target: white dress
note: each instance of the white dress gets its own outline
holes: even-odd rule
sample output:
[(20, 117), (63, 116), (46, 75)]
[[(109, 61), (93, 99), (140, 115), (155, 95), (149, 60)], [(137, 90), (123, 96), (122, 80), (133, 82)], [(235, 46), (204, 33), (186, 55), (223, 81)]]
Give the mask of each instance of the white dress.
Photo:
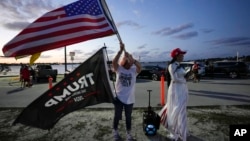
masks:
[(160, 112), (159, 111), (159, 116), (161, 116), (161, 122), (165, 128), (166, 127), (174, 136), (180, 136), (183, 141), (186, 141), (187, 133), (187, 113), (186, 109), (188, 100), (188, 89), (186, 84), (186, 80), (184, 77), (186, 73), (184, 69), (180, 67), (178, 62), (173, 62), (175, 63), (170, 64), (168, 68), (169, 71), (172, 79), (170, 85), (168, 89), (167, 98), (167, 102)]

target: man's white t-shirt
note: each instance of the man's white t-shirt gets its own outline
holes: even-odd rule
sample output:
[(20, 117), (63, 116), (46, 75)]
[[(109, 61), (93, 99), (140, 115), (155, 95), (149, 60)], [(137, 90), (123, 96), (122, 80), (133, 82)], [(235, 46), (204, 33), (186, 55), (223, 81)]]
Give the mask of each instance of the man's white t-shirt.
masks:
[(132, 65), (130, 69), (126, 69), (123, 67), (119, 65), (117, 70), (116, 73), (116, 92), (119, 99), (119, 100), (125, 104), (131, 104), (135, 103), (135, 93), (134, 95), (135, 89), (136, 77), (137, 73), (136, 70), (136, 66), (134, 65)]

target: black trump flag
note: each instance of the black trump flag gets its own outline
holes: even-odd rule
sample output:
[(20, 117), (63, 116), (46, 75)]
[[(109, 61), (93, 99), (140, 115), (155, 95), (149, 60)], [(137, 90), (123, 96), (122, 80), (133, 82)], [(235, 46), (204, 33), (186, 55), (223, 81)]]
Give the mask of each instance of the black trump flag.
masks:
[(102, 48), (91, 57), (88, 59), (72, 72), (69, 74), (62, 80), (35, 100), (24, 109), (14, 122), (13, 124), (20, 123), (26, 125), (43, 129), (51, 129), (57, 122), (61, 118), (67, 114), (74, 111), (88, 106), (97, 104), (102, 103), (111, 103), (113, 100), (113, 92), (110, 83), (107, 68), (107, 62), (105, 48)]

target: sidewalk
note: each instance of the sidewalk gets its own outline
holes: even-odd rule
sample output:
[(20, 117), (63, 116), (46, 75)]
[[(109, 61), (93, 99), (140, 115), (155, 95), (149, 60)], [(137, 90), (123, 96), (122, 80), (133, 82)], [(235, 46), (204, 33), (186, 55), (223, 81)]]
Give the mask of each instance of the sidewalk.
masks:
[[(188, 106), (207, 106), (230, 105), (250, 105), (250, 79), (204, 79), (199, 83), (195, 83), (189, 82), (187, 83), (189, 90), (189, 97)], [(25, 107), (49, 89), (49, 85), (47, 81), (38, 84), (34, 83), (34, 85), (30, 88), (21, 89), (18, 77), (0, 77), (0, 85), (1, 89), (0, 96), (0, 107)], [(135, 97), (136, 101), (134, 107), (142, 108), (148, 106), (148, 94), (147, 90), (152, 90), (151, 95), (151, 107), (159, 107), (161, 100), (160, 81), (153, 81), (142, 79), (138, 79), (136, 85)], [(90, 106), (97, 108), (112, 108), (112, 104), (107, 104), (103, 103), (105, 104)], [(165, 93), (164, 98), (166, 103), (167, 95), (167, 89), (165, 86)], [(59, 83), (63, 76), (57, 78)], [(53, 83), (54, 86), (57, 83)]]

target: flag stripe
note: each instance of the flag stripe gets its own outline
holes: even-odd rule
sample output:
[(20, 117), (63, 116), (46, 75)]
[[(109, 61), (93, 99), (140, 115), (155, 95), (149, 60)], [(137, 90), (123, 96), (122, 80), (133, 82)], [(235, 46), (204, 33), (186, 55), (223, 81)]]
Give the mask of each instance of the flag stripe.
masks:
[[(86, 22), (86, 19), (80, 19), (85, 22), (66, 21), (71, 23), (72, 24), (67, 24), (67, 26), (65, 22), (58, 22), (57, 25), (53, 24), (52, 25), (50, 28), (48, 27), (49, 25), (44, 26), (40, 25), (42, 26), (35, 28), (28, 28), (22, 31), (22, 34), (16, 37), (15, 40), (10, 41), (7, 45), (9, 46), (9, 49), (12, 48), (11, 44), (13, 44), (22, 40), (23, 40), (37, 36), (47, 34), (50, 32), (53, 32), (61, 30), (68, 29), (76, 27), (80, 27), (80, 26), (84, 28), (86, 26), (94, 26), (98, 27), (104, 23), (107, 23), (104, 18), (100, 18), (102, 19), (88, 19)], [(28, 30), (33, 30), (33, 32), (29, 32)], [(80, 17), (76, 17), (77, 20)], [(62, 26), (59, 26), (59, 24), (62, 24)], [(64, 34), (67, 33), (66, 31)], [(109, 26), (108, 24), (107, 26)], [(26, 32), (27, 30), (27, 34)], [(40, 32), (37, 32), (38, 31)]]
[[(61, 18), (58, 17), (64, 17), (66, 16), (64, 11), (58, 11), (56, 12), (50, 12), (44, 15), (40, 18), (35, 21), (33, 22), (35, 23), (30, 24), (27, 28), (20, 32), (17, 36), (20, 35), (24, 34), (26, 30), (28, 30), (32, 28), (42, 27), (48, 25), (52, 25), (56, 23), (65, 22), (63, 21), (69, 20), (75, 17)], [(48, 20), (48, 17), (52, 17), (50, 18)], [(38, 29), (36, 32), (39, 31)], [(75, 18), (77, 18), (76, 16)], [(55, 18), (56, 17), (58, 18)]]
[(99, 0), (80, 0), (78, 1), (63, 7), (54, 10), (45, 14), (39, 18), (22, 31), (14, 38), (6, 44), (3, 48), (3, 52), (5, 56), (15, 56), (28, 55), (48, 50), (53, 49), (80, 42), (97, 38), (108, 36), (116, 33), (114, 28), (105, 15)]
[[(84, 18), (80, 18), (69, 20), (56, 23), (44, 26), (42, 26), (34, 28), (29, 28), (23, 31), (22, 34), (26, 34), (38, 31), (39, 30), (45, 30), (43, 29), (51, 30), (49, 29), (54, 28), (56, 27), (68, 25), (73, 23), (90, 24), (94, 24), (96, 23), (105, 21), (106, 19), (102, 17), (103, 18), (96, 19)], [(82, 22), (83, 21), (85, 22)]]
[[(106, 30), (104, 29), (100, 29), (92, 30), (77, 32), (70, 34), (58, 36), (47, 39), (43, 39), (26, 43), (24, 47), (23, 44), (22, 44), (14, 48), (9, 50), (5, 53), (8, 55), (8, 53), (13, 55), (11, 56), (19, 56), (24, 53), (33, 54), (37, 52), (41, 52), (45, 50), (54, 49), (60, 47), (66, 46), (71, 44), (76, 43), (83, 41), (89, 40), (96, 37), (98, 38), (103, 37), (107, 34), (108, 35), (112, 35), (113, 31), (107, 28)], [(69, 38), (68, 40), (68, 36), (71, 36), (70, 40)], [(80, 33), (83, 36), (79, 36)], [(46, 42), (47, 44), (44, 43)], [(31, 49), (32, 47), (32, 51)]]
[(60, 19), (66, 17), (66, 14), (63, 8), (59, 8), (58, 10), (55, 10), (45, 14), (45, 15), (40, 18), (39, 18), (34, 22), (41, 22), (52, 21), (56, 19)]
[[(67, 25), (67, 27), (62, 26), (60, 27), (51, 28), (46, 30), (42, 30), (39, 34), (32, 32), (34, 33), (30, 33), (23, 35), (22, 35), (16, 38), (15, 42), (14, 42), (9, 45), (9, 49), (15, 48), (16, 47), (22, 44), (23, 44), (34, 41), (35, 40), (46, 39), (47, 37), (49, 41), (49, 38), (56, 36), (64, 35), (65, 33), (69, 34), (70, 33), (82, 31), (87, 30), (99, 29), (100, 27), (103, 28), (110, 26), (105, 22), (99, 22), (97, 26), (96, 23), (76, 23), (69, 25)], [(85, 26), (80, 26), (83, 25)]]

